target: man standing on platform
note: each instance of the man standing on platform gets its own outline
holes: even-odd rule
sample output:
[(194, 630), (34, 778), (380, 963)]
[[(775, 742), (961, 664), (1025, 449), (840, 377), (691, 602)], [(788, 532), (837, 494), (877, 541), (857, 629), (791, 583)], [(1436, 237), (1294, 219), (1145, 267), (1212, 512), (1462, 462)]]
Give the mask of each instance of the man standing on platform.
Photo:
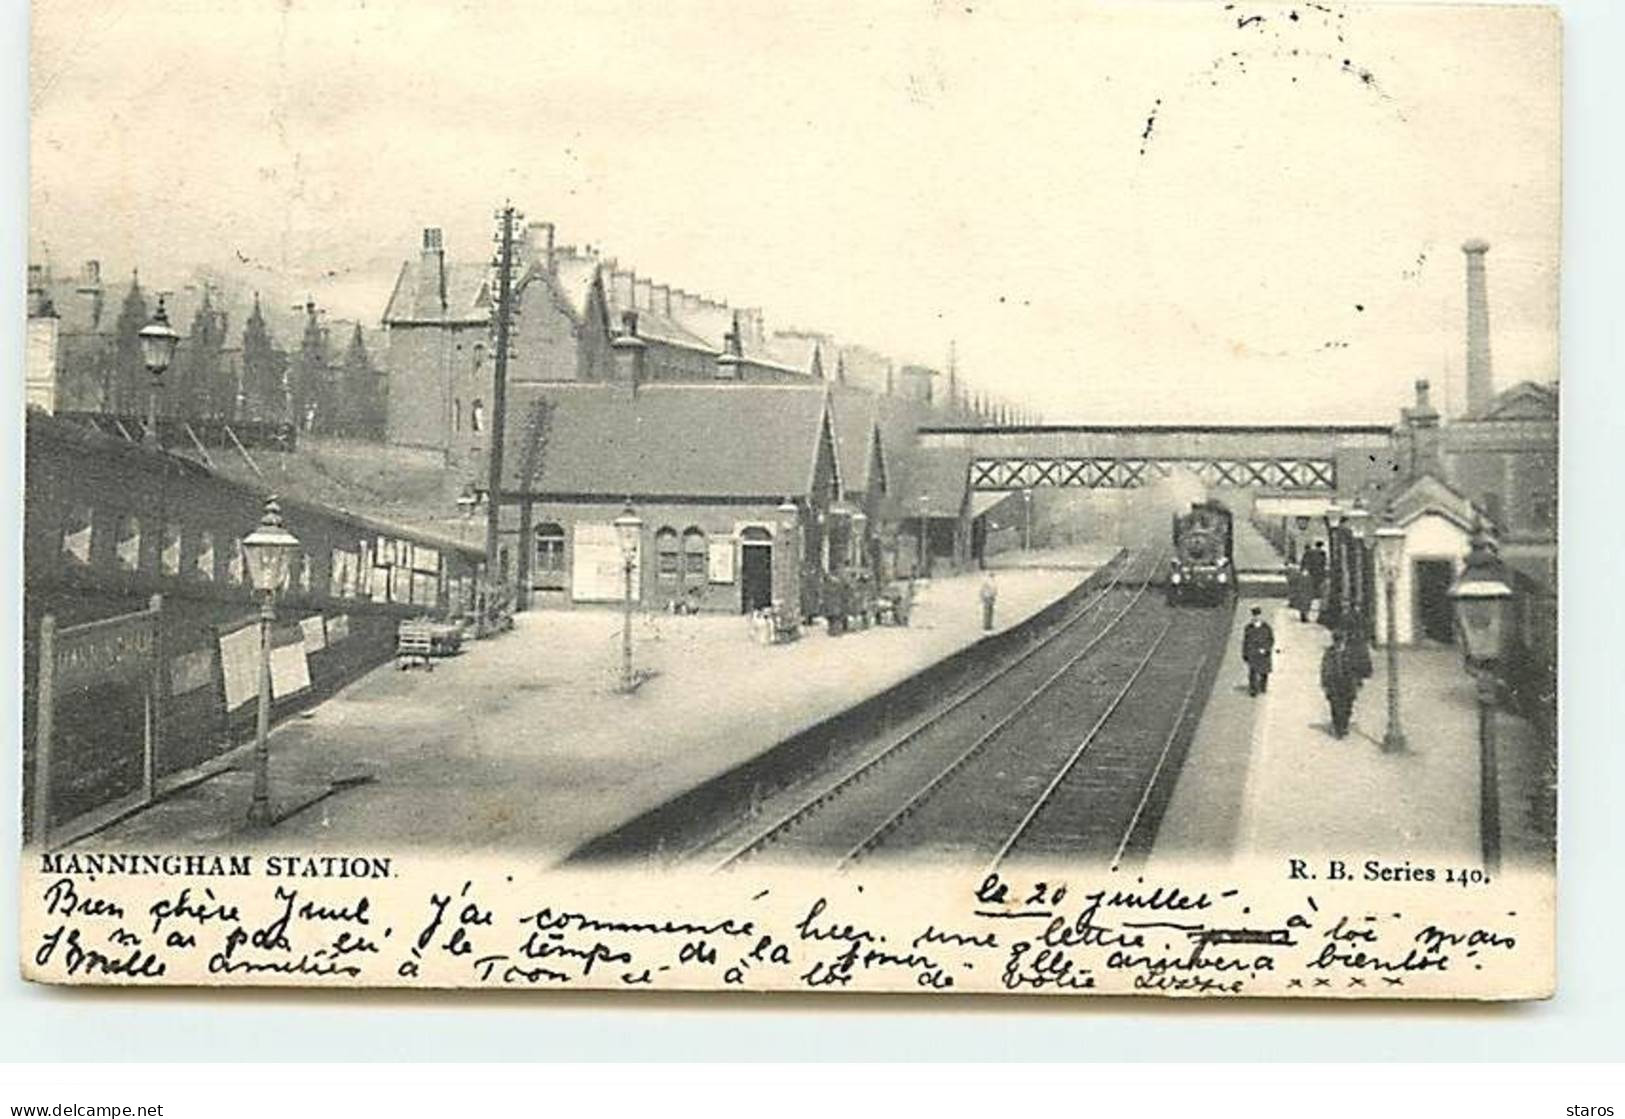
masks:
[(1308, 622), (1312, 601), (1312, 591), (1311, 578), (1307, 572), (1294, 565), (1287, 568), (1288, 600), (1292, 609), (1298, 612), (1301, 622)]
[(983, 630), (990, 633), (994, 627), (994, 616), (997, 594), (997, 587), (993, 571), (989, 570), (986, 575), (981, 588), (980, 595), (982, 607)]
[(1332, 645), (1324, 652), (1320, 673), (1321, 685), (1330, 705), (1332, 732), (1334, 737), (1340, 739), (1346, 736), (1351, 719), (1353, 706), (1359, 683), (1348, 647), (1348, 633), (1342, 629), (1334, 632)]
[(1311, 583), (1311, 598), (1324, 599), (1325, 579), (1329, 558), (1325, 548), (1324, 542), (1317, 540), (1312, 547), (1305, 552), (1302, 562), (1303, 570), (1309, 575)]
[(1262, 616), (1261, 608), (1254, 606), (1251, 610), (1251, 618), (1243, 630), (1242, 655), (1248, 667), (1249, 679), (1248, 685), (1249, 695), (1254, 697), (1267, 690), (1268, 680), (1272, 667), (1274, 635), (1272, 629)]

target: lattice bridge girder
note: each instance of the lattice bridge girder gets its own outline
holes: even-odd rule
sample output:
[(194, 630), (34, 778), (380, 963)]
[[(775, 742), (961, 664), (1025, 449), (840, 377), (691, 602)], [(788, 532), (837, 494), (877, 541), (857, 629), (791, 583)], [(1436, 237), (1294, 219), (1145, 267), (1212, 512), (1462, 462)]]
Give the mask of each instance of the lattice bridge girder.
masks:
[(979, 457), (971, 460), (970, 481), (973, 491), (992, 492), (1051, 487), (1058, 488), (1140, 489), (1184, 470), (1210, 486), (1263, 488), (1278, 491), (1336, 492), (1336, 459), (1313, 457), (1289, 458), (1167, 458), (1022, 455)]

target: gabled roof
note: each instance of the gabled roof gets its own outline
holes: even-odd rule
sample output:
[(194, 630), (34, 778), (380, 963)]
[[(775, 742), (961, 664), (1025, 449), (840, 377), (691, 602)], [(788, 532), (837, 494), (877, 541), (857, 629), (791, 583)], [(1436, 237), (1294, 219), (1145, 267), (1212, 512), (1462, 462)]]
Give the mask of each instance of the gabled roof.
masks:
[(477, 324), (489, 321), (489, 267), (479, 263), (446, 261), (444, 265), (444, 290), (443, 301), (438, 277), (433, 275), (422, 259), (404, 261), (383, 316), (384, 324), (441, 323)]
[(1472, 501), (1437, 476), (1425, 473), (1392, 488), (1386, 496), (1386, 504), (1398, 525), (1407, 526), (1423, 516), (1431, 514), (1442, 516), (1467, 532), (1471, 532), (1483, 521)]
[(827, 340), (815, 334), (799, 332), (777, 332), (767, 338), (763, 354), (767, 364), (773, 364), (800, 374), (821, 379), (829, 379), (833, 373), (835, 355)]
[(831, 407), (833, 431), (838, 464), (845, 489), (853, 493), (865, 492), (871, 487), (870, 466), (878, 463), (881, 473), (880, 483), (885, 483), (885, 466), (884, 447), (877, 421), (877, 408), (872, 397), (860, 392), (837, 392), (832, 395)]
[(1554, 420), (1558, 418), (1558, 391), (1555, 384), (1541, 384), (1531, 381), (1524, 381), (1498, 394), (1483, 411), (1468, 418), (1485, 421), (1502, 420)]
[(635, 308), (623, 303), (611, 295), (609, 301), (611, 329), (619, 333), (622, 314), (628, 310), (635, 310), (637, 315), (637, 334), (646, 340), (712, 354), (717, 352), (704, 339), (687, 329), (677, 318), (646, 307)]
[(810, 493), (820, 451), (829, 430), (829, 408), (822, 388), (778, 385), (653, 383), (631, 394), (625, 386), (610, 384), (515, 385), (510, 389), (504, 489), (514, 493), (526, 487), (523, 478), (532, 415), (539, 400), (552, 406), (539, 463), (527, 489), (539, 495), (597, 496), (613, 501), (642, 496), (782, 499)]
[(593, 287), (598, 278), (598, 262), (592, 258), (574, 255), (559, 254), (555, 259), (556, 289), (578, 321), (586, 317)]
[(900, 507), (903, 516), (957, 517), (964, 507), (969, 489), (970, 454), (967, 449), (950, 447), (918, 448), (910, 458), (906, 478), (898, 486), (901, 493)]

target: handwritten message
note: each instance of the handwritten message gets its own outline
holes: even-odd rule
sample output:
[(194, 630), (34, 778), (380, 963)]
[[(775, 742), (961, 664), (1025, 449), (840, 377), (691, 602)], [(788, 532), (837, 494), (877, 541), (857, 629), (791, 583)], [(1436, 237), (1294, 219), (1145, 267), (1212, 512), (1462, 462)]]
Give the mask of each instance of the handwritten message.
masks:
[(1062, 993), (1421, 998), (1542, 997), (1553, 986), (1550, 882), (1504, 880), (1475, 887), (1243, 881), (1240, 877), (1181, 881), (1110, 872), (1082, 876), (818, 875), (768, 872), (692, 877), (633, 868), (589, 875), (534, 872), (496, 862), (420, 861), (391, 857), (324, 855), (159, 855), (75, 853), (31, 856), (25, 883), (23, 963), (29, 979), (68, 983), (347, 985), (520, 988), (609, 988)]

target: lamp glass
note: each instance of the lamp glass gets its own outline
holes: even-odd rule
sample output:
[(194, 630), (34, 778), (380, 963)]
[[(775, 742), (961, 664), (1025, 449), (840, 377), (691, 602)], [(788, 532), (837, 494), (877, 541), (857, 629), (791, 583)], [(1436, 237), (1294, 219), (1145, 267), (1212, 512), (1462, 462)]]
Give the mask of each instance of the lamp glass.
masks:
[(180, 337), (169, 324), (161, 310), (154, 320), (142, 328), (138, 334), (144, 365), (150, 373), (157, 375), (162, 373), (170, 366)]
[(242, 544), (251, 585), (259, 592), (274, 592), (283, 588), (287, 581), (293, 556), (300, 550), (300, 541), (282, 525), (279, 515), (268, 513), (259, 526), (243, 540)]
[(1507, 625), (1506, 613), (1512, 594), (1511, 588), (1498, 579), (1473, 578), (1470, 571), (1449, 593), (1454, 602), (1458, 629), (1466, 646), (1466, 651), (1470, 660), (1481, 662), (1493, 661), (1501, 658)]
[(623, 559), (630, 562), (637, 553), (643, 522), (629, 506), (613, 522)]
[(1386, 525), (1377, 529), (1375, 535), (1378, 558), (1385, 575), (1391, 578), (1397, 576), (1402, 562), (1406, 543), (1406, 534), (1403, 529), (1390, 525)]
[(1371, 530), (1371, 514), (1366, 510), (1357, 507), (1349, 511), (1347, 518), (1347, 524), (1356, 539), (1363, 542), (1369, 539)]

